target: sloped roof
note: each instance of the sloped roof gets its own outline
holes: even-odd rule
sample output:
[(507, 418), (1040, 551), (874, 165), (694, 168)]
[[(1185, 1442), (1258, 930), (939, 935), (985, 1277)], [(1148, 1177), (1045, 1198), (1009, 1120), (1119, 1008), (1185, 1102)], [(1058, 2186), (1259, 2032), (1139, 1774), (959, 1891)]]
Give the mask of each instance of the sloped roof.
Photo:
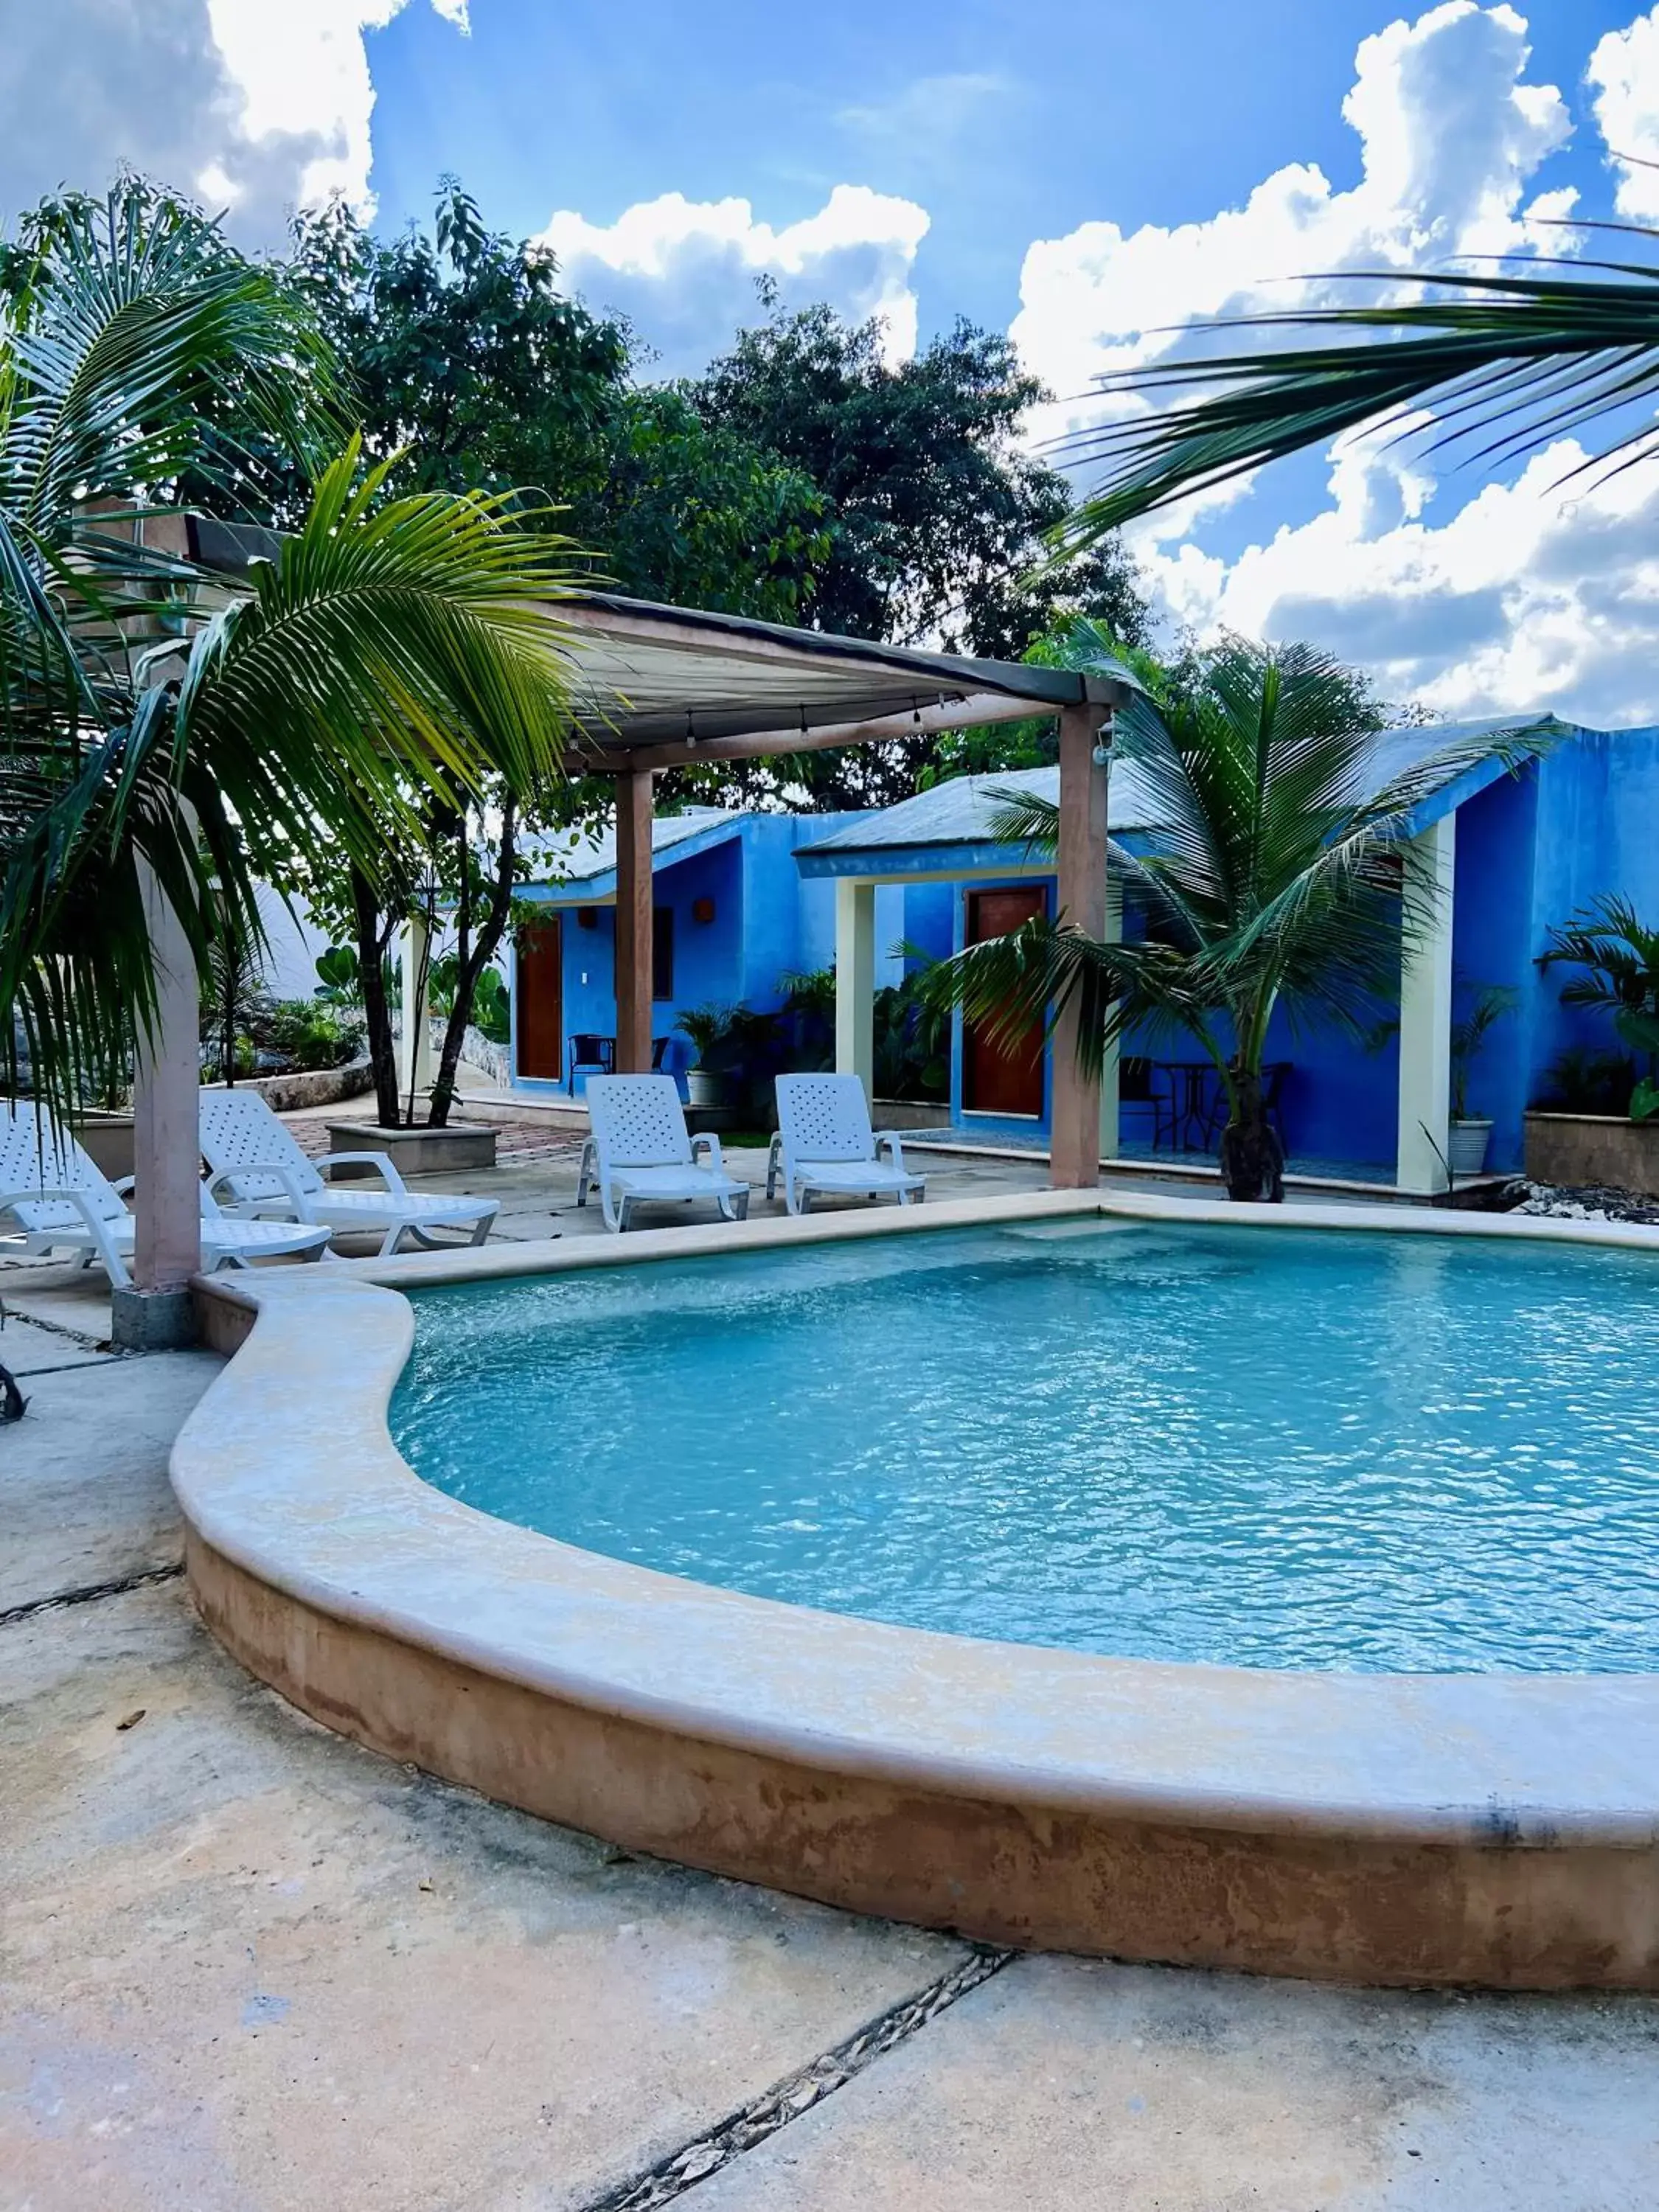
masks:
[[(549, 836), (526, 842), (526, 852), (534, 874), (527, 895), (544, 894), (552, 900), (567, 902), (585, 894), (599, 900), (614, 893), (617, 861), (615, 824), (582, 837), (574, 846), (568, 841)], [(747, 817), (746, 811), (690, 807), (679, 814), (653, 817), (652, 842), (653, 866), (660, 866), (736, 837)]]
[[(1057, 764), (1030, 769), (952, 778), (803, 848), (798, 856), (805, 874), (835, 873), (851, 854), (875, 855), (994, 845), (999, 791), (1030, 792), (1058, 804), (1060, 786)], [(1449, 776), (1434, 796), (1417, 811), (1420, 827), (1461, 803), (1504, 771), (1500, 739), (1542, 728), (1569, 735), (1576, 727), (1546, 714), (1492, 717), (1453, 725), (1413, 726), (1381, 732), (1372, 755), (1371, 783), (1376, 790), (1443, 745), (1489, 734), (1494, 742), (1492, 753), (1482, 767)], [(1115, 837), (1155, 831), (1158, 826), (1152, 799), (1131, 758), (1121, 757), (1113, 763), (1108, 793), (1109, 832)]]
[[(1027, 769), (951, 778), (890, 807), (876, 812), (804, 848), (805, 854), (927, 846), (957, 846), (980, 843), (994, 836), (994, 821), (1000, 808), (997, 793), (1012, 792), (1030, 793), (1059, 804), (1060, 771), (1056, 764)], [(1114, 764), (1109, 785), (1109, 830), (1113, 834), (1153, 826), (1147, 813), (1147, 793), (1127, 761)]]

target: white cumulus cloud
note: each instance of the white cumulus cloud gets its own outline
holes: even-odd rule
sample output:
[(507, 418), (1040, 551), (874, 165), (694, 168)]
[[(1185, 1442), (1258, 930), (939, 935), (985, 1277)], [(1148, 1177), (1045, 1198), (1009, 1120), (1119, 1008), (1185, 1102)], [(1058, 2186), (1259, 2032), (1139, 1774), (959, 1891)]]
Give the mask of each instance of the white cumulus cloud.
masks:
[[(278, 240), (292, 210), (339, 190), (362, 209), (370, 209), (371, 122), (374, 97), (363, 33), (387, 24), (408, 0), (52, 0), (9, 10), (0, 48), (0, 212), (9, 216), (63, 183), (100, 191), (122, 162), (227, 210), (230, 231), (244, 243), (264, 246)], [(465, 32), (465, 0), (431, 0), (438, 13)]]
[(778, 229), (757, 219), (746, 198), (695, 204), (677, 192), (628, 208), (611, 225), (595, 225), (574, 211), (556, 212), (541, 237), (557, 258), (565, 284), (596, 307), (626, 314), (659, 356), (655, 367), (663, 374), (693, 374), (728, 344), (738, 327), (756, 319), (756, 277), (770, 277), (785, 307), (828, 300), (851, 318), (882, 317), (890, 358), (908, 358), (917, 339), (917, 304), (911, 281), (916, 250), (930, 223), (926, 210), (912, 201), (841, 183), (817, 213)]
[(1257, 185), (1242, 205), (1172, 229), (1149, 224), (1128, 234), (1109, 221), (1090, 222), (1061, 239), (1035, 242), (1026, 254), (1013, 337), (1027, 362), (1060, 397), (1045, 428), (1053, 434), (1098, 411), (1084, 398), (1097, 377), (1182, 349), (1218, 343), (1184, 328), (1204, 318), (1288, 312), (1354, 297), (1342, 273), (1420, 270), (1458, 256), (1513, 252), (1527, 241), (1528, 217), (1561, 216), (1572, 204), (1562, 192), (1528, 208), (1527, 184), (1545, 157), (1565, 143), (1572, 128), (1565, 103), (1555, 86), (1527, 84), (1526, 22), (1511, 7), (1449, 0), (1410, 23), (1400, 20), (1361, 43), (1343, 113), (1361, 140), (1362, 177), (1351, 190), (1336, 192), (1317, 165), (1290, 163)]
[[(1164, 614), (1175, 624), (1318, 642), (1372, 672), (1385, 696), (1455, 716), (1548, 707), (1603, 724), (1659, 720), (1659, 466), (1639, 466), (1601, 481), (1577, 442), (1563, 439), (1500, 482), (1459, 472), (1437, 479), (1432, 457), (1410, 456), (1373, 433), (1333, 447), (1323, 508), (1225, 556), (1206, 544), (1206, 514), (1177, 508), (1137, 530), (1137, 549)], [(1574, 210), (1569, 189), (1535, 190), (1535, 172), (1570, 135), (1570, 115), (1557, 88), (1528, 82), (1527, 23), (1512, 7), (1453, 0), (1363, 41), (1343, 113), (1361, 139), (1360, 181), (1339, 193), (1311, 164), (1285, 167), (1206, 222), (1127, 233), (1104, 222), (1030, 249), (1014, 334), (1031, 366), (1069, 397), (1102, 372), (1218, 343), (1189, 325), (1220, 313), (1249, 315), (1352, 297), (1316, 271), (1398, 271), (1403, 293), (1411, 273), (1470, 255), (1561, 252), (1561, 239), (1540, 227)], [(1659, 157), (1659, 6), (1597, 45), (1588, 69), (1597, 123), (1612, 154)], [(1659, 213), (1659, 178), (1624, 163), (1618, 205), (1626, 214)], [(1256, 477), (1261, 506), (1272, 509), (1272, 470)]]
[(1488, 483), (1440, 523), (1417, 514), (1376, 529), (1377, 509), (1397, 505), (1392, 462), (1352, 441), (1334, 463), (1329, 508), (1225, 562), (1190, 543), (1148, 548), (1148, 564), (1165, 610), (1203, 634), (1223, 625), (1252, 635), (1314, 641), (1372, 672), (1387, 697), (1417, 701), (1453, 717), (1548, 707), (1603, 724), (1659, 720), (1659, 469), (1634, 469), (1598, 482), (1595, 470), (1573, 478), (1586, 453), (1575, 441), (1561, 441), (1533, 458), (1512, 483)]
[(1593, 51), (1587, 70), (1597, 124), (1620, 179), (1614, 204), (1620, 215), (1642, 221), (1659, 216), (1659, 167), (1645, 166), (1659, 163), (1659, 7), (1654, 8), (1623, 29), (1606, 33)]

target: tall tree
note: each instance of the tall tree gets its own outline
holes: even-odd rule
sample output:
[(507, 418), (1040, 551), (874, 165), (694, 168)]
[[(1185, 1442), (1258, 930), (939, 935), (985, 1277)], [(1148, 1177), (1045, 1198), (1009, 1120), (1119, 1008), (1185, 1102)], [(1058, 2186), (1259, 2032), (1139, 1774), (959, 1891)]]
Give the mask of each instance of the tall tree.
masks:
[[(380, 240), (341, 201), (298, 219), (290, 276), (343, 362), (370, 450), (391, 467), (389, 483), (403, 489), (508, 493), (527, 485), (547, 507), (534, 522), (569, 532), (592, 549), (591, 580), (635, 596), (720, 609), (782, 622), (798, 620), (826, 550), (823, 498), (805, 476), (725, 426), (706, 422), (683, 392), (635, 385), (630, 333), (562, 292), (554, 257), (535, 244), (490, 229), (458, 183), (441, 184), (432, 224)], [(466, 942), (429, 1112), (441, 1124), (453, 1097), (455, 1065), (478, 981), (505, 934), (527, 833), (604, 816), (613, 799), (610, 780), (593, 778), (530, 806), (495, 783), (478, 806), (439, 829), (428, 807), (422, 836), (382, 871), (383, 897), (358, 872), (339, 883), (310, 882), (310, 896), (350, 928), (368, 998), (378, 995), (382, 957), (422, 885), (441, 884), (444, 913)], [(389, 1009), (367, 1006), (379, 1091), (396, 1097)], [(481, 867), (476, 860), (487, 823), (492, 852)]]
[[(886, 360), (879, 320), (850, 325), (824, 305), (773, 316), (740, 335), (735, 348), (690, 389), (700, 411), (799, 469), (828, 498), (830, 546), (809, 609), (815, 626), (843, 634), (1015, 660), (1066, 611), (1087, 613), (1127, 644), (1145, 643), (1148, 617), (1131, 562), (1114, 540), (1034, 576), (1045, 537), (1071, 507), (1066, 482), (1020, 442), (1030, 410), (1045, 394), (1005, 337), (961, 322), (902, 363)], [(736, 777), (739, 786), (770, 787), (781, 774), (819, 806), (887, 803), (909, 793), (936, 748), (927, 739), (838, 755), (813, 755)]]
[(556, 773), (568, 707), (562, 664), (532, 605), (567, 589), (569, 562), (562, 540), (520, 526), (500, 499), (425, 493), (394, 499), (352, 439), (323, 465), (293, 535), (241, 574), (228, 575), (135, 541), (137, 526), (177, 510), (179, 483), (211, 476), (228, 505), (244, 505), (258, 484), (243, 459), (256, 439), (300, 473), (311, 458), (300, 431), (325, 417), (333, 363), (312, 319), (266, 270), (241, 261), (194, 210), (128, 183), (99, 209), (81, 202), (40, 228), (40, 251), (0, 311), (0, 1048), (15, 1080), (15, 1012), (21, 1017), (37, 1086), (61, 1105), (120, 1076), (155, 1010), (140, 863), (150, 866), (186, 928), (205, 981), (217, 935), (259, 941), (257, 879), (280, 879), (289, 857), (343, 851), (371, 883), (409, 828), (411, 788), (448, 797), (496, 774), (527, 790)]
[(635, 384), (631, 332), (562, 291), (556, 259), (544, 246), (488, 228), (471, 198), (451, 178), (440, 184), (432, 225), (381, 240), (340, 200), (298, 218), (290, 276), (345, 365), (370, 453), (393, 461), (397, 489), (502, 491), (528, 486), (559, 513), (556, 525), (592, 549), (594, 580), (629, 594), (793, 621), (813, 589), (815, 565), (826, 551), (820, 494), (800, 470), (702, 416), (682, 392)]

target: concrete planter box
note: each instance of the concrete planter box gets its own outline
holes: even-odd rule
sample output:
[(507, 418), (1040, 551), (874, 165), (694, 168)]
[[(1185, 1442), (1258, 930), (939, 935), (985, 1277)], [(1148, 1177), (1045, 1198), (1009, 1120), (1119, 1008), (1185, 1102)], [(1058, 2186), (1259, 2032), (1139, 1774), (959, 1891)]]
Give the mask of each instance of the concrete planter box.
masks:
[[(445, 1128), (386, 1128), (373, 1123), (329, 1122), (330, 1152), (380, 1152), (386, 1154), (402, 1176), (454, 1175), (495, 1167), (497, 1133), (494, 1126), (461, 1122)], [(347, 1169), (336, 1180), (345, 1182), (373, 1175), (372, 1169)]]
[(908, 1130), (949, 1127), (951, 1121), (949, 1103), (922, 1101), (890, 1101), (877, 1099), (872, 1106), (872, 1121), (875, 1129), (901, 1132)]
[(1652, 1196), (1659, 1194), (1659, 1124), (1636, 1124), (1623, 1117), (1534, 1112), (1525, 1116), (1525, 1172), (1531, 1182), (1576, 1187), (1599, 1186)]
[(135, 1173), (134, 1118), (131, 1113), (88, 1111), (75, 1124), (75, 1133), (83, 1150), (105, 1176), (112, 1181)]

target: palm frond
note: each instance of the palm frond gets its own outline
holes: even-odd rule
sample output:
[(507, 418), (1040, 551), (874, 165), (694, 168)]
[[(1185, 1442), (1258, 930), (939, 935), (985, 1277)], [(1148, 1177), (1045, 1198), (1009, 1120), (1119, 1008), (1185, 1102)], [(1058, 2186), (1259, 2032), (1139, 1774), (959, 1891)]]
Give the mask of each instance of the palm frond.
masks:
[[(1056, 552), (1068, 558), (1129, 520), (1188, 495), (1215, 488), (1277, 459), (1370, 424), (1410, 434), (1423, 408), (1441, 425), (1436, 450), (1462, 449), (1473, 458), (1497, 459), (1534, 449), (1659, 395), (1659, 271), (1638, 264), (1579, 264), (1589, 275), (1425, 274), (1414, 279), (1427, 295), (1416, 301), (1225, 319), (1211, 328), (1331, 332), (1337, 342), (1157, 362), (1102, 380), (1103, 397), (1142, 404), (1129, 416), (1083, 429), (1065, 443), (1068, 465), (1104, 466), (1105, 482), (1055, 533)], [(1594, 463), (1609, 469), (1651, 454), (1659, 435), (1647, 417), (1610, 439)], [(1343, 278), (1398, 288), (1398, 270)]]

